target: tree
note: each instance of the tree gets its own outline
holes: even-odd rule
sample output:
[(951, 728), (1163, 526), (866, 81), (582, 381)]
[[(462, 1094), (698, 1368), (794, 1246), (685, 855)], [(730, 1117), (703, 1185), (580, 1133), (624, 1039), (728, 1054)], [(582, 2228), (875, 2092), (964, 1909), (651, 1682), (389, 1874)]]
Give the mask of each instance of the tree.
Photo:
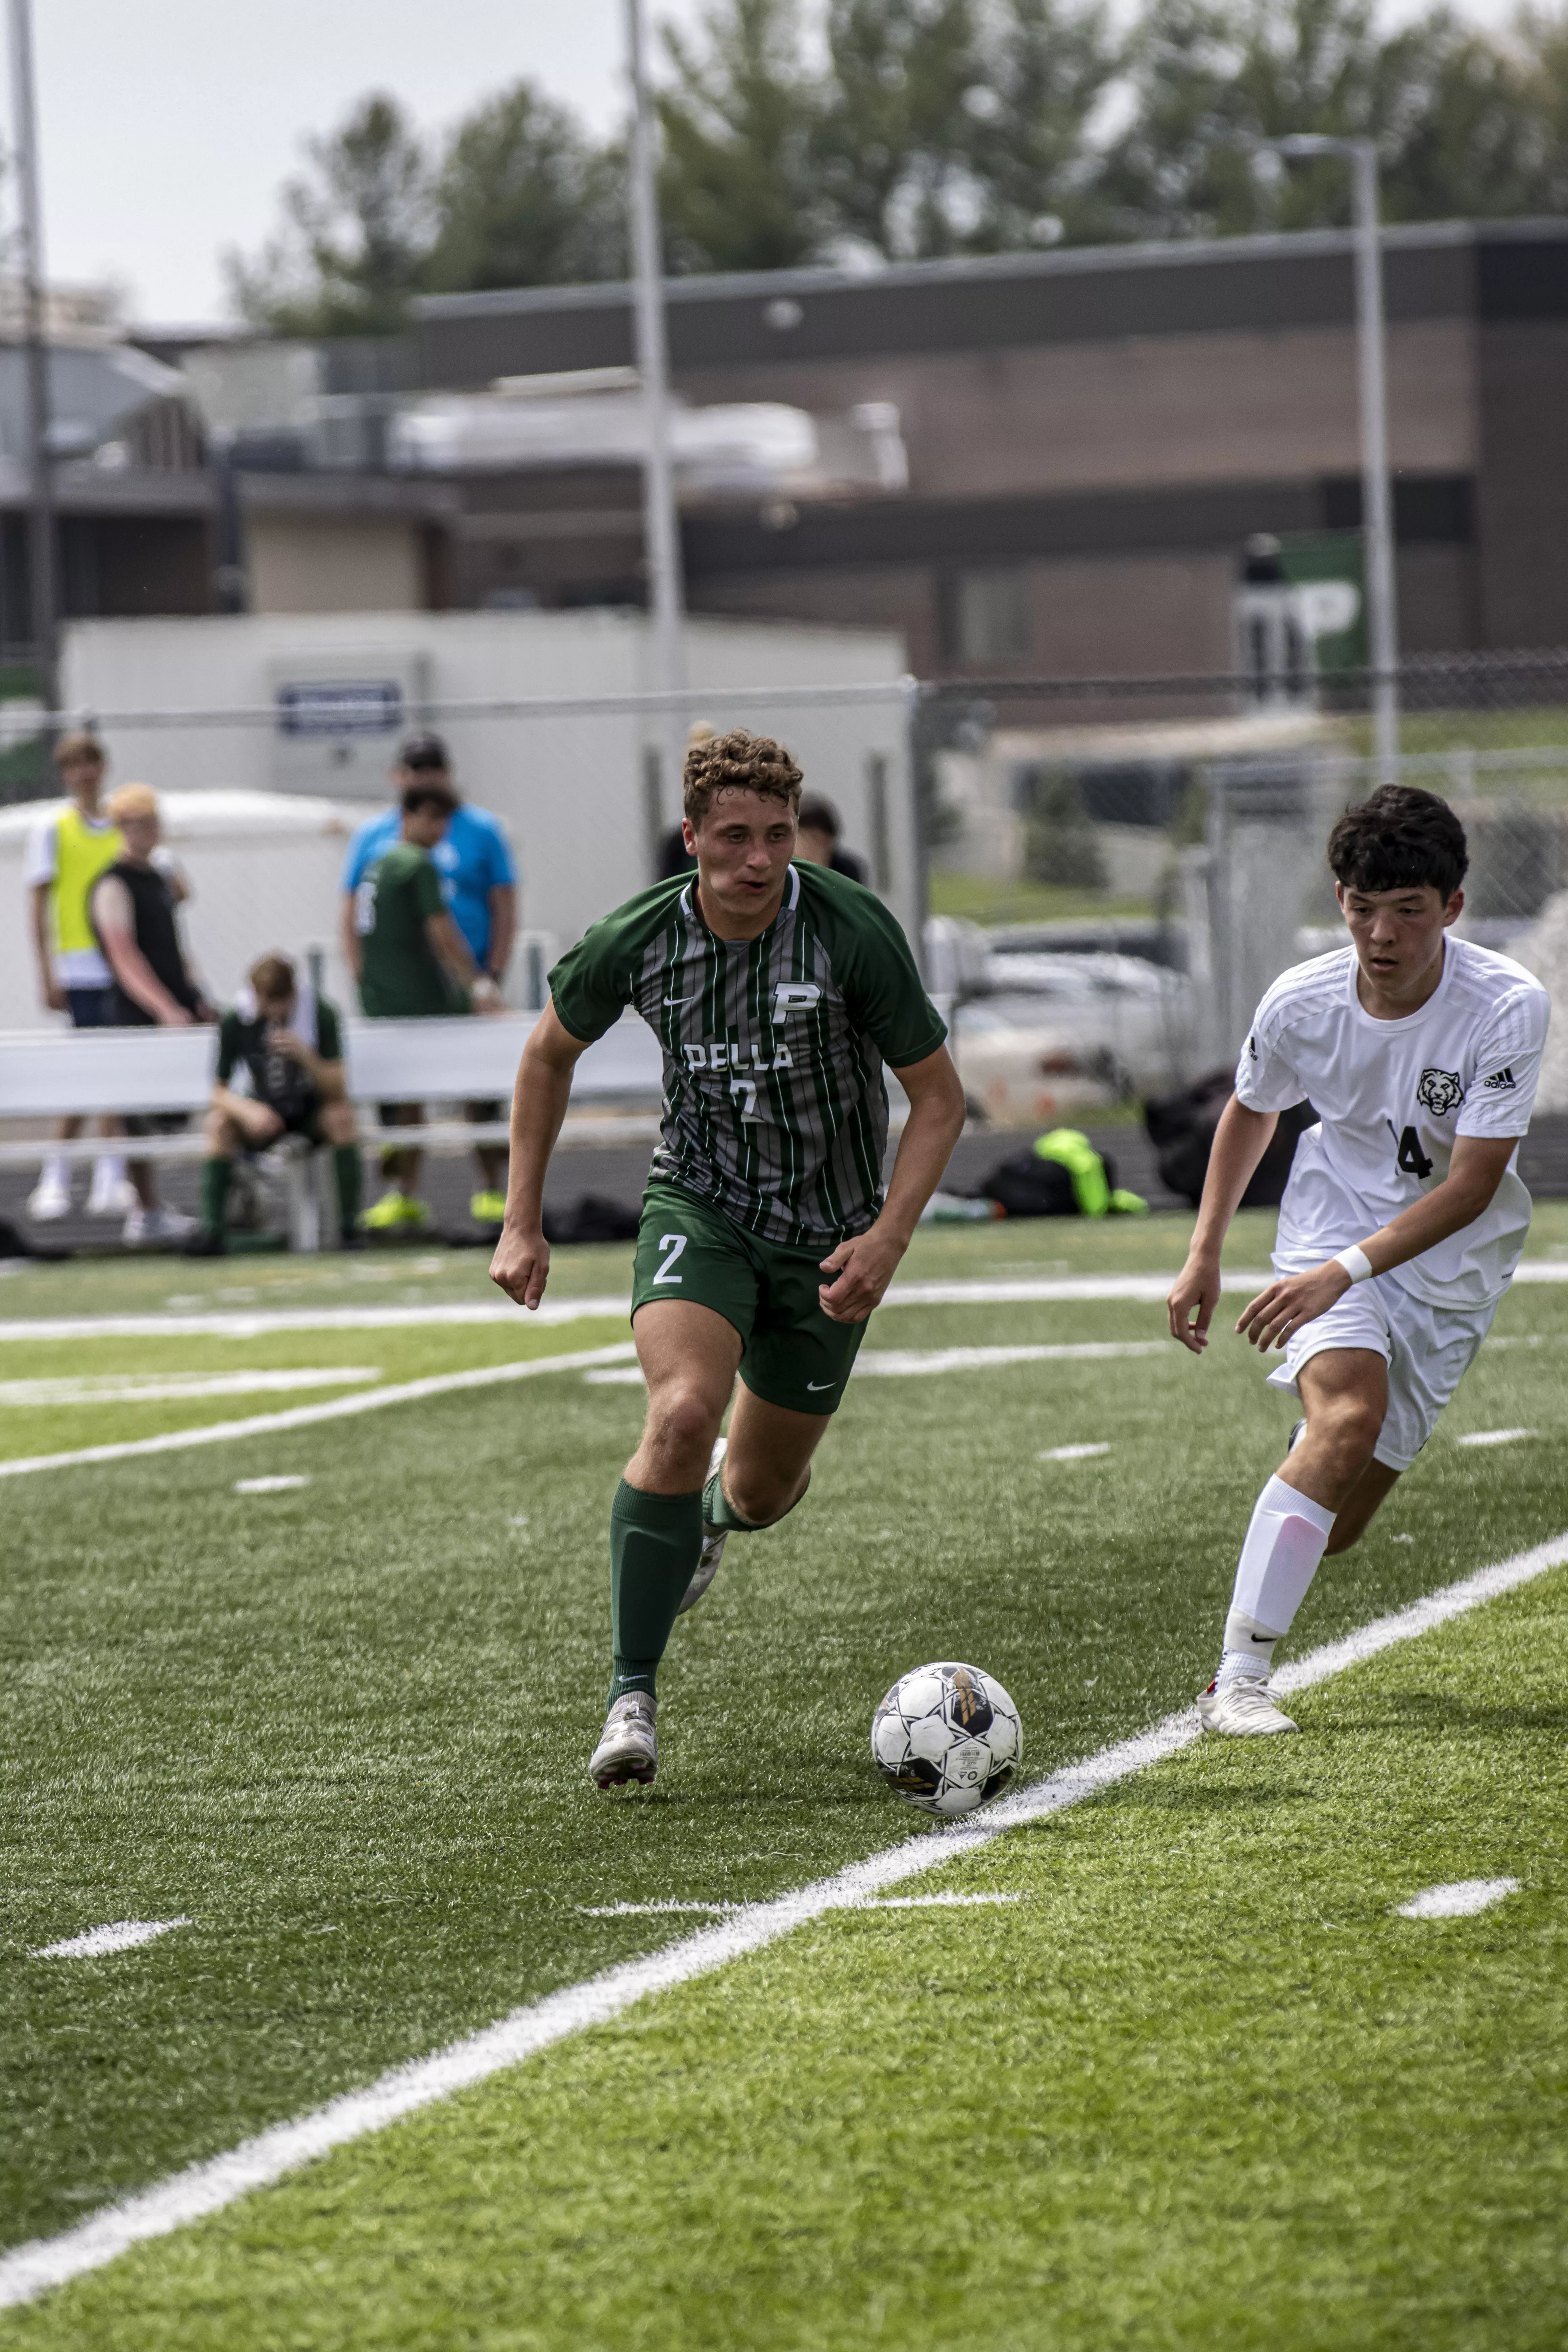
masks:
[(1373, 138), (1381, 152), (1384, 212), (1389, 219), (1493, 216), (1563, 208), (1566, 104), (1553, 131), (1552, 89), (1568, 95), (1568, 37), (1559, 21), (1525, 16), (1513, 42), (1500, 45), (1441, 6), (1383, 37), (1368, 0), (1153, 0), (1132, 37), (1129, 121), (1105, 152), (1093, 191), (1119, 235), (1184, 237), (1342, 225), (1350, 217), (1350, 183), (1342, 163), (1331, 157), (1262, 175), (1251, 152), (1256, 142), (1303, 131)]
[(971, 167), (976, 124), (965, 96), (982, 79), (971, 0), (828, 0), (829, 86), (816, 143), (820, 181), (838, 243), (884, 258), (913, 258), (960, 251), (984, 215), (984, 200)]
[(433, 290), (471, 290), (587, 281), (620, 275), (626, 268), (625, 184), (622, 159), (587, 139), (571, 113), (522, 80), (469, 113), (450, 137), (431, 189), (436, 232), (421, 276)]
[(288, 182), (283, 192), (284, 228), (253, 265), (234, 253), (225, 257), (231, 295), (243, 318), (273, 332), (300, 336), (394, 332), (404, 323), (409, 297), (421, 282), (432, 229), (428, 164), (416, 132), (395, 98), (374, 93), (362, 100), (335, 133), (305, 143), (311, 173)]
[(981, 76), (964, 94), (971, 124), (969, 164), (984, 201), (983, 217), (970, 241), (972, 249), (1010, 250), (1104, 235), (1109, 227), (1093, 186), (1096, 158), (1089, 138), (1095, 110), (1122, 66), (1121, 45), (1112, 36), (1104, 8), (1093, 5), (1069, 13), (1052, 0), (1005, 0), (981, 15), (976, 43)]
[(664, 36), (674, 82), (657, 98), (663, 137), (660, 196), (667, 255), (676, 270), (761, 270), (797, 266), (816, 257), (829, 222), (815, 181), (814, 136), (822, 104), (821, 85), (804, 65), (796, 0), (714, 0), (695, 39), (671, 28)]

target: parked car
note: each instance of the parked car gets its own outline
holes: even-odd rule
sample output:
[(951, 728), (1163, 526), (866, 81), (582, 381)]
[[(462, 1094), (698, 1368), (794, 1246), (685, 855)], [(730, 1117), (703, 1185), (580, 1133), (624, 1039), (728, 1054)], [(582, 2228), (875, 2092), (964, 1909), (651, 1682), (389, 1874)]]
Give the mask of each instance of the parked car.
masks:
[(1186, 976), (1134, 956), (1111, 953), (992, 953), (987, 957), (984, 976), (959, 992), (952, 1025), (955, 1055), (972, 1108), (999, 1124), (1021, 1125), (1104, 1107), (1129, 1096), (1164, 1091), (1184, 1074), (1192, 1020), (1192, 986)]

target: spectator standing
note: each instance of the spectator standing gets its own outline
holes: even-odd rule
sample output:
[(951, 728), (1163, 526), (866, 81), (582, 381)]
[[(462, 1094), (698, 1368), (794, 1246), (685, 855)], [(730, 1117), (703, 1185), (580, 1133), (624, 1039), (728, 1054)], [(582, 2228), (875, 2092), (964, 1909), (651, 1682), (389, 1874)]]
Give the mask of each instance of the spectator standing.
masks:
[(806, 795), (801, 802), (797, 823), (797, 857), (826, 866), (864, 886), (869, 886), (869, 870), (865, 859), (840, 846), (841, 821), (834, 804), (822, 795)]
[[(92, 885), (124, 848), (120, 832), (99, 804), (108, 761), (101, 746), (89, 733), (75, 732), (60, 740), (53, 758), (68, 804), (40, 818), (28, 837), (24, 866), (43, 1004), (50, 1011), (68, 1013), (74, 1028), (103, 1026), (111, 976), (90, 924), (88, 903)], [(95, 1161), (87, 1205), (89, 1216), (125, 1214), (133, 1201), (120, 1152), (108, 1150)], [(47, 1160), (26, 1208), (29, 1218), (41, 1223), (68, 1214), (71, 1202), (71, 1163), (57, 1153)], [(70, 1140), (81, 1132), (81, 1119), (67, 1117), (57, 1127), (57, 1140)], [(105, 1137), (120, 1134), (120, 1121), (109, 1118), (99, 1123)]]
[[(500, 992), (492, 978), (479, 970), (447, 901), (434, 854), (458, 808), (458, 797), (442, 772), (416, 769), (403, 793), (398, 839), (371, 864), (354, 891), (352, 953), (363, 1012), (371, 1018), (430, 1018), (500, 1009)], [(361, 1222), (371, 1232), (422, 1231), (431, 1223), (428, 1205), (416, 1193), (423, 1154), (415, 1147), (385, 1152), (384, 1165), (390, 1185)], [(424, 1121), (422, 1106), (394, 1104), (382, 1109), (385, 1123), (416, 1127)]]
[[(108, 814), (122, 838), (121, 853), (93, 883), (89, 900), (90, 925), (111, 977), (102, 1026), (188, 1026), (215, 1020), (216, 1014), (186, 963), (175, 918), (181, 887), (156, 861), (162, 829), (156, 794), (144, 783), (121, 786), (110, 799)], [(153, 1163), (132, 1159), (127, 1171), (136, 1197), (126, 1217), (123, 1237), (130, 1244), (184, 1240), (195, 1221), (159, 1203)], [(184, 1126), (184, 1114), (129, 1117), (126, 1127), (132, 1136)]]
[(220, 1020), (216, 1082), (205, 1127), (209, 1156), (202, 1170), (200, 1232), (185, 1245), (188, 1255), (220, 1255), (226, 1246), (226, 1205), (237, 1156), (264, 1150), (286, 1134), (301, 1135), (314, 1147), (331, 1147), (342, 1244), (351, 1247), (360, 1238), (361, 1169), (353, 1111), (346, 1097), (341, 1022), (336, 1007), (300, 981), (290, 959), (269, 953), (254, 965), (236, 1006)]
[[(426, 733), (409, 737), (402, 747), (393, 780), (400, 796), (416, 779), (439, 781), (451, 798), (451, 821), (432, 853), (450, 912), (465, 941), (479, 980), (493, 983), (499, 1000), (514, 945), (517, 927), (517, 873), (506, 832), (497, 816), (464, 803), (454, 783), (448, 750), (440, 736)], [(363, 824), (351, 839), (343, 873), (342, 932), (350, 966), (357, 971), (356, 892), (378, 858), (402, 840), (402, 803)], [(470, 1198), (470, 1213), (478, 1223), (500, 1225), (504, 1216), (505, 1151), (498, 1146), (478, 1147), (481, 1187)], [(464, 1106), (471, 1122), (500, 1120), (505, 1114), (500, 1101), (475, 1101)]]

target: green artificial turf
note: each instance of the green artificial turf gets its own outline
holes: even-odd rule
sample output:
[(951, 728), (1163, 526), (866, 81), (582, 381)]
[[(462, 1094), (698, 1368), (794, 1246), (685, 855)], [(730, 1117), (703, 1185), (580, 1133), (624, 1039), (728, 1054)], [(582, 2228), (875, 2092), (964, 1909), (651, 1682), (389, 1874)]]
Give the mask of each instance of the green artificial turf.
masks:
[[(60, 2230), (100, 2204), (545, 1992), (682, 1932), (681, 1920), (584, 1918), (579, 1906), (668, 1897), (736, 1900), (776, 1893), (916, 1830), (868, 1768), (865, 1727), (886, 1685), (924, 1657), (965, 1654), (1001, 1675), (1023, 1707), (1031, 1771), (1092, 1749), (1181, 1704), (1209, 1668), (1242, 1526), (1291, 1414), (1239, 1342), (1221, 1339), (1200, 1364), (1181, 1354), (856, 1382), (821, 1456), (808, 1504), (779, 1529), (734, 1546), (710, 1600), (678, 1631), (664, 1684), (662, 1774), (649, 1795), (602, 1801), (583, 1779), (606, 1675), (605, 1511), (641, 1417), (639, 1392), (563, 1374), (195, 1451), (8, 1481), (7, 1609), (0, 1622), (0, 2242)], [(1488, 1347), (1437, 1436), (1361, 1549), (1323, 1574), (1301, 1625), (1313, 1641), (1563, 1528), (1568, 1288), (1547, 1284), (1510, 1295)], [(365, 1363), (394, 1379), (624, 1340), (623, 1323), (534, 1327), (516, 1324), (247, 1338), (6, 1343), (0, 1376), (260, 1364)], [(1186, 1229), (1172, 1224), (922, 1234), (905, 1268), (910, 1279), (1171, 1268)], [(900, 1349), (1157, 1337), (1157, 1306), (1081, 1302), (887, 1309), (868, 1345)], [(87, 1963), (30, 1960), (36, 1947), (111, 1919), (184, 1915), (196, 1924), (139, 1951)], [(626, 1252), (561, 1253), (578, 1296), (614, 1296)], [(97, 1415), (48, 1413), (37, 1451), (102, 1439)], [(234, 1479), (282, 1472), (312, 1480), (303, 1492), (237, 1497)], [(100, 1311), (74, 1267), (57, 1270), (56, 1313)], [(1461, 1451), (1458, 1433), (1508, 1425), (1539, 1435), (1497, 1451)], [(1242, 1222), (1232, 1262), (1266, 1264), (1270, 1219)], [(1047, 1465), (1043, 1446), (1110, 1442), (1105, 1457)], [(226, 1420), (295, 1400), (223, 1401)]]
[[(1562, 1572), (1299, 1697), (1300, 1739), (1205, 1745), (918, 1883), (1017, 1897), (1007, 1908), (840, 1913), (420, 2115), (10, 2316), (5, 2339), (32, 2352), (198, 2352), (221, 2345), (307, 2352), (688, 2352), (997, 2343), (1047, 2352), (1420, 2347), (1431, 2352), (1556, 2352), (1568, 2304), (1564, 2108), (1568, 2096), (1567, 1573)], [(1433, 1884), (1507, 1875), (1522, 1890), (1471, 1919), (1406, 1921), (1395, 1907)]]

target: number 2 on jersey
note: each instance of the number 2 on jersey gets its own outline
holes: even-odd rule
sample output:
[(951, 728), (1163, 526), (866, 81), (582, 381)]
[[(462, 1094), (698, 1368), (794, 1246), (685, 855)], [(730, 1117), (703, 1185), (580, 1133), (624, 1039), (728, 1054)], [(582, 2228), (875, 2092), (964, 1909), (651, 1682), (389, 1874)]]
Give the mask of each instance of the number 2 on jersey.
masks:
[[(1416, 1129), (1407, 1125), (1396, 1139), (1396, 1165), (1400, 1171), (1423, 1181), (1431, 1174), (1435, 1163), (1422, 1150)], [(1394, 1132), (1392, 1121), (1388, 1121), (1390, 1131)]]
[(689, 1235), (668, 1234), (659, 1237), (657, 1246), (663, 1255), (658, 1269), (652, 1277), (653, 1285), (683, 1283), (683, 1276), (672, 1270), (687, 1248)]

